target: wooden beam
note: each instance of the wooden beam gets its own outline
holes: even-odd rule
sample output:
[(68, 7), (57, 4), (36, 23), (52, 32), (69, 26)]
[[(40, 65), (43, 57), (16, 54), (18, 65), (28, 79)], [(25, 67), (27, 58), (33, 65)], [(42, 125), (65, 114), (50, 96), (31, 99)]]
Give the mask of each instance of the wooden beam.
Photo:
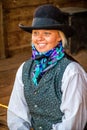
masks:
[(3, 24), (4, 26), (3, 21), (3, 14), (2, 3), (0, 1), (0, 59), (2, 59), (6, 57), (5, 48), (4, 37), (4, 33)]

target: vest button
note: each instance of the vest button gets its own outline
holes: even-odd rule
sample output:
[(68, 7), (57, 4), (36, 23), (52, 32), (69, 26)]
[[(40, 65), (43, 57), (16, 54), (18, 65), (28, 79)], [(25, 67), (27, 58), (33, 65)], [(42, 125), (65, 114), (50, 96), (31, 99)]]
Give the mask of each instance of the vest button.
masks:
[(40, 125), (38, 130), (43, 130), (43, 129)]
[(35, 108), (37, 108), (37, 105), (34, 105)]
[(34, 92), (35, 96), (37, 93), (38, 92)]

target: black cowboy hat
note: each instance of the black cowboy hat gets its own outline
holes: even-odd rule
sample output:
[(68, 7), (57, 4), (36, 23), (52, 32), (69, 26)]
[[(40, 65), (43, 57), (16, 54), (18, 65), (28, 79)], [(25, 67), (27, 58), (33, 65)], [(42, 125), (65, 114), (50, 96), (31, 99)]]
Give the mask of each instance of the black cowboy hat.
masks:
[(72, 36), (72, 35), (74, 31), (71, 27), (71, 26), (68, 25), (68, 13), (63, 12), (58, 8), (52, 5), (46, 4), (48, 5), (44, 5), (40, 6), (36, 9), (33, 17), (32, 26), (25, 26), (21, 24), (19, 24), (19, 27), (25, 31), (30, 32), (28, 33), (32, 33), (32, 30), (35, 29), (51, 29), (60, 30), (68, 37)]

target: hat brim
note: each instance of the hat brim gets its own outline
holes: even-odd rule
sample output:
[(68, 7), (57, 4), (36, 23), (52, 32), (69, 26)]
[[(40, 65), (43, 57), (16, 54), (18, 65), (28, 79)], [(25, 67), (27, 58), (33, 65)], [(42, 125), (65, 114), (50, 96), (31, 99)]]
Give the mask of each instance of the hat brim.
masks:
[(32, 33), (32, 30), (40, 29), (44, 29), (53, 30), (54, 29), (55, 30), (59, 30), (63, 32), (65, 32), (63, 33), (67, 36), (65, 37), (71, 37), (74, 33), (75, 32), (73, 28), (71, 26), (65, 25), (60, 25), (59, 24), (57, 25), (58, 24), (54, 25), (50, 26), (52, 25), (42, 26), (34, 26), (36, 27), (32, 26), (28, 27), (30, 26), (24, 26), (23, 24), (19, 24), (19, 27), (23, 30), (27, 32)]

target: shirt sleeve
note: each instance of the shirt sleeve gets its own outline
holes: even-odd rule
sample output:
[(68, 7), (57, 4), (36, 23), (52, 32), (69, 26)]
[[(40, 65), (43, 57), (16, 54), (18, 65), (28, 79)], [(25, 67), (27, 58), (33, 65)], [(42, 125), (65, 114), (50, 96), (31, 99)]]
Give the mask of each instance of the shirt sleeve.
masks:
[(61, 110), (64, 114), (63, 118), (61, 123), (53, 124), (53, 130), (83, 130), (87, 121), (87, 75), (86, 73), (81, 66), (77, 63), (73, 62), (74, 63), (70, 63), (67, 67), (64, 73), (62, 81), (62, 86), (61, 88), (63, 93), (62, 96), (62, 101), (60, 109), (61, 109)]
[(13, 88), (10, 99), (8, 107), (7, 116), (7, 122), (9, 130), (23, 130), (21, 129), (25, 130), (29, 130), (30, 128), (31, 122), (30, 124), (31, 117), (29, 111), (29, 109), (25, 100), (24, 95), (23, 86), (24, 88), (22, 81), (22, 70), (24, 62), (19, 68), (17, 72)]

